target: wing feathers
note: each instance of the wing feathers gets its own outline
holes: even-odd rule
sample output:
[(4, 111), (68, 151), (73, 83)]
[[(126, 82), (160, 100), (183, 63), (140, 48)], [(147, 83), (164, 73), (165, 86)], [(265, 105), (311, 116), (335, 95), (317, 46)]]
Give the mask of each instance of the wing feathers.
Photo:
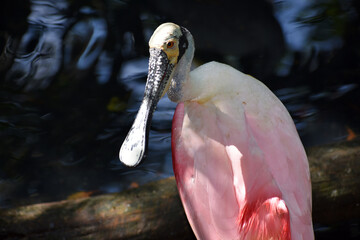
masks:
[(251, 203), (246, 204), (242, 211), (240, 215), (241, 216), (239, 224), (240, 224), (240, 232), (241, 236), (240, 239), (254, 239), (263, 240), (267, 239), (278, 240), (291, 240), (290, 231), (290, 226), (289, 213), (285, 203), (283, 200), (277, 197), (273, 197), (266, 200), (262, 202), (258, 201)]
[[(219, 96), (206, 103), (200, 104), (194, 101), (179, 104), (174, 115), (172, 137), (173, 165), (179, 191), (189, 221), (198, 239), (290, 239), (290, 223), (292, 239), (313, 239), (311, 219), (311, 197), (309, 175), (306, 156), (291, 119), (283, 106), (272, 108), (275, 113), (263, 114), (259, 120), (257, 111), (249, 111), (249, 104), (235, 96), (233, 101), (243, 103), (235, 106), (226, 101), (225, 96)], [(276, 117), (266, 119), (271, 115)]]

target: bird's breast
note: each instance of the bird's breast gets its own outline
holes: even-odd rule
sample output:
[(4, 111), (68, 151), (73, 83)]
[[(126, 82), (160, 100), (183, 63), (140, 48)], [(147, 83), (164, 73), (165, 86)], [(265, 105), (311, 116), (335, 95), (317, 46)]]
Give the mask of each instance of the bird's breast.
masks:
[(185, 102), (196, 102), (199, 104), (207, 104), (216, 108), (231, 116), (235, 112), (239, 116), (234, 116), (238, 118), (245, 113), (251, 118), (256, 118), (260, 124), (259, 127), (265, 131), (282, 121), (283, 118), (289, 119), (289, 114), (278, 98), (262, 83), (256, 79), (237, 70), (227, 65), (216, 62), (209, 62), (201, 66), (190, 72), (189, 80), (185, 85), (184, 95)]

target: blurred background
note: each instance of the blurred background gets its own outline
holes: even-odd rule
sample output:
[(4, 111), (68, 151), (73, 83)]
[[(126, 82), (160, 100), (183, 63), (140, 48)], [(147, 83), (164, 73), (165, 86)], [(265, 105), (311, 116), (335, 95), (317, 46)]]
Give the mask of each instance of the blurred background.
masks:
[[(165, 97), (159, 103), (153, 119), (150, 135), (148, 157), (139, 167), (129, 169), (119, 163), (118, 151), (134, 119), (142, 98), (147, 75), (148, 48), (147, 43), (154, 29), (161, 23), (170, 21), (186, 27), (194, 36), (196, 48), (194, 66), (213, 60), (224, 62), (261, 80), (281, 99), (291, 114), (305, 147), (355, 139), (360, 131), (360, 19), (360, 2), (353, 0), (270, 0), (235, 1), (225, 0), (184, 0), (180, 1), (140, 0), (14, 0), (1, 3), (0, 16), (0, 209), (35, 203), (53, 201), (105, 193), (119, 192), (155, 180), (173, 175), (170, 142), (171, 122), (175, 105)], [(357, 239), (360, 235), (360, 220), (339, 223), (336, 228), (315, 223), (316, 239)]]

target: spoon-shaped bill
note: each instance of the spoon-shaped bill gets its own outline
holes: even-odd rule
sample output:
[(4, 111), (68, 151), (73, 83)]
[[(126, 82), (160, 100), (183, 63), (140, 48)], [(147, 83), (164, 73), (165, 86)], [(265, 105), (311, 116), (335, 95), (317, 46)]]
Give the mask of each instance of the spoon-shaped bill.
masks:
[(145, 91), (142, 103), (132, 126), (120, 149), (119, 156), (121, 162), (128, 166), (133, 167), (137, 166), (146, 155), (148, 142), (149, 132), (153, 113), (160, 98), (163, 96), (169, 81), (173, 66), (169, 61), (165, 52), (157, 48), (150, 48), (149, 69), (147, 81), (145, 88)]

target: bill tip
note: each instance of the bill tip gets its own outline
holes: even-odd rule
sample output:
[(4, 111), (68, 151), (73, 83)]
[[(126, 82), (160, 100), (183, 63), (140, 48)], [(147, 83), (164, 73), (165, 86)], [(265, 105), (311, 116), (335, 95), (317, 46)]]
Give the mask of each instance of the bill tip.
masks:
[(134, 145), (130, 147), (129, 146), (128, 144), (124, 143), (121, 147), (119, 153), (119, 158), (121, 162), (127, 166), (132, 167), (134, 167), (138, 165), (142, 159), (144, 154), (144, 150), (142, 146), (140, 145)]

